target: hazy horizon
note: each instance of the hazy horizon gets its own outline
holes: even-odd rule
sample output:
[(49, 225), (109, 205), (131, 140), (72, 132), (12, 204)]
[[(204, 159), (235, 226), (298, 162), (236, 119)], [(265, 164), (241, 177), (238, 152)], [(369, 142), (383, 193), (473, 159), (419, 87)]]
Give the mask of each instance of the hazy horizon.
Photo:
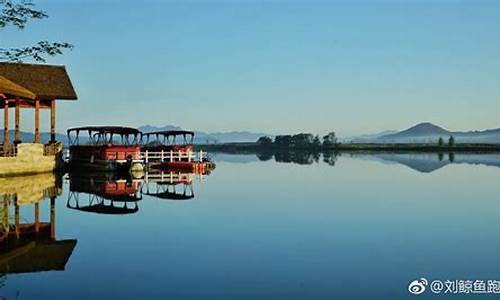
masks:
[[(36, 7), (47, 11), (49, 19), (29, 22), (25, 30), (3, 29), (1, 41), (7, 47), (24, 46), (43, 39), (72, 42), (76, 48), (62, 56), (48, 59), (47, 64), (65, 64), (80, 99), (76, 102), (60, 100), (57, 131), (62, 133), (68, 127), (91, 124), (103, 124), (137, 126), (149, 124), (155, 126), (174, 125), (207, 132), (240, 131), (262, 132), (273, 134), (302, 132), (323, 133), (333, 130), (342, 136), (376, 133), (387, 130), (402, 130), (421, 122), (431, 122), (452, 131), (480, 130), (500, 127), (498, 118), (500, 87), (496, 81), (500, 74), (500, 41), (497, 36), (500, 29), (500, 3), (450, 0), (441, 2), (399, 1), (311, 2), (251, 1), (202, 1), (176, 2), (150, 1), (140, 5), (135, 1), (35, 1)], [(32, 111), (22, 114), (21, 128), (26, 132), (32, 130)], [(42, 112), (42, 124), (48, 128), (48, 112)]]

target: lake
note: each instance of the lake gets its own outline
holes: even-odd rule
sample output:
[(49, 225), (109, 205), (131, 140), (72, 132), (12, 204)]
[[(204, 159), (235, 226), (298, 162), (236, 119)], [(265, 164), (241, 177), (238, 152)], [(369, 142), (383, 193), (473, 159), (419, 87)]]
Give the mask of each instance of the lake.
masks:
[[(147, 181), (118, 178), (100, 175), (66, 174), (62, 178), (49, 174), (16, 178), (0, 179), (3, 207), (4, 239), (0, 245), (0, 295), (8, 299), (86, 299), (90, 298), (145, 299), (403, 299), (409, 298), (408, 283), (425, 277), (430, 282), (436, 280), (500, 280), (500, 263), (497, 259), (500, 246), (500, 155), (428, 154), (343, 154), (339, 155), (215, 155), (217, 167), (210, 175), (166, 173), (148, 175)], [(435, 298), (429, 286), (417, 299)], [(462, 295), (452, 298), (481, 299), (485, 294)], [(39, 215), (37, 234), (34, 228), (36, 209)]]

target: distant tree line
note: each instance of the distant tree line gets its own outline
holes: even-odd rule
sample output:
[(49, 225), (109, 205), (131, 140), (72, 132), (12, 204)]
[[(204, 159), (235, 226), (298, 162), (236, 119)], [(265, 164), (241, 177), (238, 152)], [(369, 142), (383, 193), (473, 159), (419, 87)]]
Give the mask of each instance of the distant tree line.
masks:
[[(450, 136), (448, 140), (448, 146), (451, 147), (455, 146), (455, 138), (452, 136)], [(444, 146), (445, 142), (444, 144), (444, 139), (441, 137), (440, 136), (438, 140), (438, 144), (440, 147)]]
[(260, 137), (257, 141), (258, 144), (264, 146), (273, 146), (281, 148), (319, 148), (326, 147), (330, 148), (339, 145), (339, 143), (334, 132), (331, 132), (321, 138), (317, 135), (314, 135), (310, 133), (301, 133), (293, 135), (279, 135), (275, 136), (274, 141), (269, 137), (265, 136)]

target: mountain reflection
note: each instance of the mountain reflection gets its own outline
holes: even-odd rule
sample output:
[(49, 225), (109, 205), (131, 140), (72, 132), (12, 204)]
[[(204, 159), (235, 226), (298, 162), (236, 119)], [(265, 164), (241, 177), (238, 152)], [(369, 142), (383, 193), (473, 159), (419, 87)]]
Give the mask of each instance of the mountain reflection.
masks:
[(480, 165), (496, 167), (500, 167), (500, 153), (458, 153), (460, 152), (422, 153), (366, 152), (344, 152), (326, 151), (320, 152), (298, 150), (294, 151), (286, 151), (270, 152), (266, 151), (255, 153), (239, 153), (235, 152), (227, 153), (220, 152), (217, 158), (220, 161), (225, 161), (235, 163), (246, 163), (254, 161), (274, 161), (280, 163), (288, 163), (304, 165), (312, 165), (320, 163), (324, 163), (330, 166), (335, 166), (339, 158), (343, 155), (351, 158), (376, 161), (384, 163), (390, 163), (400, 164), (422, 173), (430, 173), (451, 164), (457, 164)]
[[(5, 274), (39, 272), (44, 271), (63, 270), (77, 243), (76, 239), (56, 240), (55, 226), (56, 222), (56, 212), (55, 201), (62, 191), (60, 178), (53, 174), (41, 174), (37, 175), (5, 178), (0, 178), (0, 190), (1, 198), (0, 213), (2, 224), (0, 231), (0, 271), (3, 275), (3, 284), (6, 280)], [(48, 205), (43, 205), (46, 200)], [(28, 222), (28, 218), (34, 220)], [(21, 216), (21, 207), (23, 212)]]
[(500, 154), (479, 154), (457, 153), (375, 153), (371, 154), (351, 154), (351, 157), (356, 158), (379, 161), (385, 163), (395, 163), (403, 165), (422, 173), (428, 173), (433, 172), (446, 166), (452, 164), (484, 165), (485, 166), (500, 167)]

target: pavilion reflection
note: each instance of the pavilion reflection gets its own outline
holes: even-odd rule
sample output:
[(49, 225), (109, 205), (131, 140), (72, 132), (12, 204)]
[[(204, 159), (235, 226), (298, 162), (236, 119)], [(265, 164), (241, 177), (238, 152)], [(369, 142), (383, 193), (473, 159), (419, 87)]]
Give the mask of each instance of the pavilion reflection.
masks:
[[(0, 229), (0, 273), (5, 274), (63, 270), (77, 243), (76, 239), (62, 240), (57, 241), (55, 235), (56, 213), (55, 201), (62, 191), (60, 178), (51, 173), (18, 177), (0, 178), (0, 189), (1, 199), (0, 212), (2, 225)], [(26, 222), (30, 217), (32, 221)], [(21, 216), (21, 209), (24, 215)]]
[(68, 208), (84, 212), (112, 215), (125, 215), (137, 213), (139, 209), (137, 202), (143, 199), (140, 193), (141, 179), (136, 179), (130, 176), (118, 177), (114, 174), (102, 174), (69, 174), (69, 190), (67, 204)]

